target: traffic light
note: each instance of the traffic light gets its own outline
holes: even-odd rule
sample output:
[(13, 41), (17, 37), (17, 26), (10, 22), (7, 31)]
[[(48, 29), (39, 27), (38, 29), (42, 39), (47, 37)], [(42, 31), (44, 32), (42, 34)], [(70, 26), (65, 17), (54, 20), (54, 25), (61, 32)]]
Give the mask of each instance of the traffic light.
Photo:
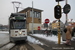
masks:
[(65, 1), (63, 0), (56, 0), (57, 2), (60, 1)]
[(56, 5), (54, 9), (54, 16), (56, 19), (60, 19), (61, 17), (61, 6), (60, 5)]
[(63, 13), (68, 14), (70, 12), (71, 8), (72, 7), (68, 4), (66, 4), (63, 9)]

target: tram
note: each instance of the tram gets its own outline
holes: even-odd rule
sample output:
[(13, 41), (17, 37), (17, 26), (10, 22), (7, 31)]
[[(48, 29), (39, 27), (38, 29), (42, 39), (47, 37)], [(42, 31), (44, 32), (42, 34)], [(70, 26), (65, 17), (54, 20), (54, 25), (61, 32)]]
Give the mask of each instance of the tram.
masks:
[(9, 18), (9, 36), (10, 42), (21, 41), (22, 40), (26, 40), (27, 38), (27, 34), (26, 21), (26, 15), (23, 13), (11, 13), (10, 17)]

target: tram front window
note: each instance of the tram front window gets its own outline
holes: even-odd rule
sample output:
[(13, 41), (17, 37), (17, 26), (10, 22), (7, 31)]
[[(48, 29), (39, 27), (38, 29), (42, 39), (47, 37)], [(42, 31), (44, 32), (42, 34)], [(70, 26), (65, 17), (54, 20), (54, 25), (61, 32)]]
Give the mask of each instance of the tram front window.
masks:
[(11, 29), (25, 29), (26, 23), (26, 21), (24, 20), (14, 20), (9, 23), (11, 23), (10, 26), (11, 24)]

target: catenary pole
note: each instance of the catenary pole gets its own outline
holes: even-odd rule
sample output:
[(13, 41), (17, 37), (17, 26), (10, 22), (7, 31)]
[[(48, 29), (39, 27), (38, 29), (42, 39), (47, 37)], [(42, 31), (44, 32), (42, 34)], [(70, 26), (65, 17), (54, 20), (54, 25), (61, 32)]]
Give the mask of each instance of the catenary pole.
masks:
[(33, 34), (33, 0), (32, 2), (32, 36)]

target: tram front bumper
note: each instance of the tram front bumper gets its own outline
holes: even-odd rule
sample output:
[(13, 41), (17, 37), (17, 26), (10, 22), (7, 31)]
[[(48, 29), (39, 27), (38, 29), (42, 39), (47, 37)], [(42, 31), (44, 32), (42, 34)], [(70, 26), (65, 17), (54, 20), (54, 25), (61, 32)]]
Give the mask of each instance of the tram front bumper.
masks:
[(26, 40), (28, 38), (26, 37), (10, 37), (10, 41), (15, 41)]

